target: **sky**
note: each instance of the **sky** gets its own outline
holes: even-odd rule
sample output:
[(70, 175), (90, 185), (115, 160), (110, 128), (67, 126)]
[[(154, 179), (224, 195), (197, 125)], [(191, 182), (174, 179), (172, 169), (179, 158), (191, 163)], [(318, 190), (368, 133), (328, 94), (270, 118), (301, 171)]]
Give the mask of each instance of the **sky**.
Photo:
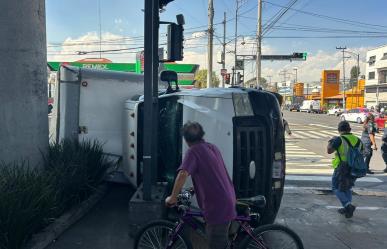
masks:
[[(263, 40), (263, 54), (291, 54), (295, 52), (308, 52), (307, 61), (280, 62), (264, 61), (262, 65), (262, 75), (273, 82), (281, 82), (285, 80), (281, 70), (287, 70), (287, 80), (294, 80), (294, 68), (297, 68), (298, 80), (304, 82), (320, 81), (322, 69), (340, 69), (342, 65), (342, 56), (335, 46), (346, 46), (348, 50), (360, 54), (361, 70), (364, 74), (367, 50), (374, 47), (387, 44), (387, 0), (269, 0), (263, 2), (262, 14), (264, 31)], [(144, 29), (144, 0), (46, 0), (47, 52), (49, 61), (73, 61), (85, 58), (99, 57), (99, 35), (101, 30), (102, 42), (102, 57), (110, 59), (114, 62), (134, 62), (136, 53), (142, 49)], [(207, 68), (207, 44), (208, 0), (176, 0), (167, 6), (165, 11), (160, 16), (162, 21), (175, 21), (176, 14), (183, 14), (185, 18), (185, 38), (184, 63), (193, 63), (200, 64), (200, 68)], [(226, 67), (229, 72), (234, 63), (234, 55), (236, 0), (214, 0), (215, 15), (214, 20), (215, 27), (214, 48), (214, 70), (219, 74), (221, 65), (217, 63), (222, 46), (223, 32), (223, 17), (225, 11), (227, 16), (226, 29)], [(237, 54), (256, 54), (255, 42), (257, 22), (257, 0), (239, 0)], [(255, 76), (255, 63), (248, 60), (245, 64), (245, 81)], [(274, 24), (269, 26), (279, 12), (291, 2), (295, 2), (289, 10)], [(357, 62), (353, 56), (346, 59), (347, 71)], [(160, 44), (165, 42), (165, 26), (160, 27)], [(105, 51), (113, 49), (130, 49), (125, 51), (115, 52)], [(78, 51), (91, 52), (85, 55), (77, 55)]]

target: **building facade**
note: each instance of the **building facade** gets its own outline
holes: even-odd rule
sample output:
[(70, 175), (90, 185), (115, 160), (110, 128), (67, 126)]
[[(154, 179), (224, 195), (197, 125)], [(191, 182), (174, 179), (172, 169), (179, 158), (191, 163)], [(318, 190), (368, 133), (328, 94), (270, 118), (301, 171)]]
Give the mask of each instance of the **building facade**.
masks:
[(387, 106), (387, 43), (386, 45), (378, 47), (367, 52), (367, 58), (365, 80), (365, 105), (369, 108), (373, 106), (381, 106), (379, 107)]

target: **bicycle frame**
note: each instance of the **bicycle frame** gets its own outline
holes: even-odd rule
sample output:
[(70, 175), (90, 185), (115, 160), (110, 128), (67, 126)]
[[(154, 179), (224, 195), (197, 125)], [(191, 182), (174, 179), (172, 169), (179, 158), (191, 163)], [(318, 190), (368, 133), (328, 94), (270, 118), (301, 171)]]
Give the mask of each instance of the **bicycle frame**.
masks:
[[(179, 234), (185, 224), (189, 225), (191, 228), (195, 230), (195, 231), (199, 229), (199, 227), (194, 220), (195, 217), (202, 218), (203, 218), (203, 212), (199, 211), (186, 210), (180, 218), (179, 222), (171, 234), (170, 233), (169, 241), (167, 245), (166, 249), (171, 249)], [(267, 248), (264, 244), (263, 241), (256, 239), (253, 235), (253, 230), (249, 223), (251, 220), (250, 216), (237, 216), (233, 221), (239, 222), (240, 228), (238, 228), (243, 230), (241, 231), (244, 231), (260, 246), (264, 249)], [(233, 245), (237, 236), (232, 240), (231, 239), (231, 244), (229, 244), (227, 248), (232, 248)], [(239, 235), (240, 230), (238, 232)]]

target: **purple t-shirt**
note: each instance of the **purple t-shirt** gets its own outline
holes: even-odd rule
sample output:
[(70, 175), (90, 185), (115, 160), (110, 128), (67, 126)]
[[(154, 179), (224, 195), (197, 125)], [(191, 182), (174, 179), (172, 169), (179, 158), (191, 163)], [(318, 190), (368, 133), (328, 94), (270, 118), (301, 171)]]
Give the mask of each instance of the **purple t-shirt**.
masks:
[(200, 207), (203, 212), (205, 220), (209, 224), (223, 224), (233, 220), (236, 216), (236, 198), (234, 188), (231, 180), (227, 172), (223, 159), (219, 150), (215, 145), (202, 141), (189, 148), (183, 160), (182, 164), (178, 170), (186, 170), (191, 175), (199, 207)]

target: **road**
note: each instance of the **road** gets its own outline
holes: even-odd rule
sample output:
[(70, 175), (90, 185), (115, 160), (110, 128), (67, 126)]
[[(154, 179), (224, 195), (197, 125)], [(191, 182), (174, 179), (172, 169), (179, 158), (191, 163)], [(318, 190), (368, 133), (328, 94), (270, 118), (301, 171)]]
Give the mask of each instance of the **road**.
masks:
[[(353, 219), (347, 219), (337, 213), (339, 203), (335, 196), (329, 191), (322, 190), (330, 187), (330, 176), (332, 171), (330, 167), (331, 155), (326, 154), (326, 145), (330, 137), (337, 135), (336, 127), (338, 122), (338, 118), (324, 115), (285, 112), (284, 116), (289, 122), (294, 135), (287, 138), (287, 178), (284, 195), (276, 222), (284, 224), (296, 231), (304, 242), (305, 248), (322, 249), (330, 248), (341, 249), (360, 249), (365, 248), (386, 249), (387, 245), (385, 238), (387, 223), (387, 192), (381, 193), (381, 189), (387, 191), (386, 182), (387, 175), (380, 173), (384, 166), (379, 151), (375, 153), (371, 166), (377, 173), (376, 175), (364, 177), (356, 185), (366, 190), (375, 190), (365, 194), (359, 193), (354, 196), (354, 202), (358, 208)], [(105, 198), (87, 215), (83, 219), (68, 230), (57, 240), (50, 245), (47, 249), (65, 249), (69, 248), (80, 249), (131, 249), (133, 241), (129, 236), (129, 225), (127, 221), (128, 202), (133, 191), (130, 187), (121, 185), (113, 185)], [(353, 124), (354, 133), (358, 135), (361, 130), (361, 126)], [(377, 141), (380, 145), (380, 134)]]
[[(312, 114), (284, 111), (284, 118), (289, 122), (292, 132), (292, 136), (286, 136), (287, 174), (287, 187), (330, 187), (330, 177), (332, 173), (331, 163), (333, 156), (326, 153), (326, 148), (328, 140), (334, 136), (338, 136), (337, 125), (340, 120), (338, 117), (321, 114)], [(375, 151), (371, 162), (370, 167), (376, 174), (362, 178), (357, 181), (357, 187), (375, 191), (380, 190), (387, 191), (387, 175), (382, 171), (385, 167), (380, 151)], [(351, 122), (352, 132), (357, 136), (361, 137), (362, 125)], [(380, 149), (382, 134), (376, 134), (376, 143)]]

